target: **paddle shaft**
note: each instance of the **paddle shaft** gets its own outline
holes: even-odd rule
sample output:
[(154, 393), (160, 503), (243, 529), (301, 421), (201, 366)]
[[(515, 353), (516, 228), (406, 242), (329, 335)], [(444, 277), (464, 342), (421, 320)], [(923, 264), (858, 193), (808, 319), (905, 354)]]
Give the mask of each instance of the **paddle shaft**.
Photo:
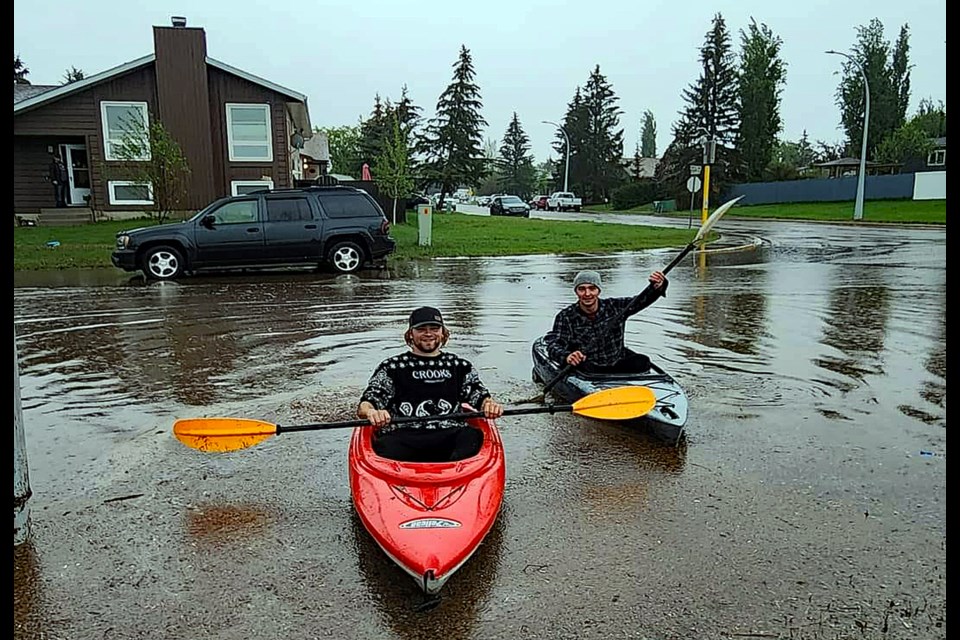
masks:
[[(351, 421), (288, 426), (276, 425), (276, 434), (291, 432), (371, 426), (370, 421), (358, 419)], [(484, 413), (480, 411), (451, 413), (437, 416), (403, 416), (392, 418), (390, 424), (402, 424), (422, 422), (433, 420), (463, 420), (473, 418), (484, 417)], [(550, 405), (543, 407), (539, 407), (519, 409), (504, 409), (502, 416), (531, 414), (567, 412), (573, 411), (573, 405)]]
[[(568, 363), (561, 370), (558, 374), (545, 385), (542, 393), (546, 394), (575, 368), (575, 365)], [(695, 239), (684, 248), (661, 272), (665, 275), (671, 271), (695, 246), (697, 240)], [(653, 285), (649, 283), (646, 288), (636, 295), (627, 306), (610, 321), (615, 324), (623, 320), (627, 312), (633, 305), (638, 300), (650, 290), (652, 289)], [(595, 339), (596, 333), (588, 341), (588, 346), (592, 346)]]

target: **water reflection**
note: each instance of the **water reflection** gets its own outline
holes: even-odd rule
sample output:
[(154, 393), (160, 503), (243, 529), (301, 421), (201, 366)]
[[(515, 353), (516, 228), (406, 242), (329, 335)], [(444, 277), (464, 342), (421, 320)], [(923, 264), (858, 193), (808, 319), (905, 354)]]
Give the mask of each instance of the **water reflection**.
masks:
[(509, 516), (509, 510), (505, 505), (488, 534), (475, 553), (449, 580), (440, 591), (438, 600), (424, 595), (413, 579), (388, 558), (364, 528), (355, 511), (351, 519), (354, 548), (365, 593), (369, 594), (384, 621), (399, 637), (412, 640), (422, 638), (469, 638), (475, 630), (481, 615), (489, 609), (488, 597), (500, 566), (504, 534)]
[[(555, 312), (576, 300), (570, 286), (575, 272), (588, 267), (602, 272), (605, 296), (629, 296), (646, 286), (648, 273), (672, 260), (677, 250), (607, 255), (532, 256), (414, 262), (388, 270), (341, 275), (295, 271), (188, 278), (176, 283), (149, 283), (112, 271), (15, 275), (14, 319), (19, 341), (22, 395), (29, 442), (45, 465), (68, 466), (69, 457), (56, 454), (69, 434), (71, 454), (93, 460), (114, 441), (168, 424), (171, 414), (217, 413), (262, 417), (262, 406), (289, 407), (318, 395), (355, 397), (382, 358), (405, 349), (402, 337), (411, 308), (430, 303), (442, 309), (454, 334), (448, 349), (475, 361), (489, 387), (507, 402), (537, 394), (530, 381), (530, 344), (551, 326)], [(627, 343), (655, 359), (687, 388), (695, 411), (698, 400), (725, 408), (724, 415), (753, 415), (747, 407), (813, 405), (826, 416), (849, 415), (850, 393), (857, 389), (923, 424), (945, 422), (945, 241), (942, 233), (825, 227), (822, 233), (782, 224), (760, 249), (739, 253), (697, 254), (672, 270), (669, 295), (627, 323)], [(869, 398), (860, 398), (859, 409), (870, 414)]]
[(870, 282), (871, 274), (868, 267), (846, 267), (851, 273), (845, 278), (838, 278), (838, 285), (829, 292), (821, 343), (846, 356), (822, 356), (813, 360), (818, 366), (852, 380), (847, 382), (841, 381), (837, 383), (841, 391), (850, 391), (868, 375), (879, 375), (883, 373), (882, 361), (879, 357), (884, 349), (886, 326), (890, 308), (889, 289), (881, 285), (862, 285), (857, 282)]

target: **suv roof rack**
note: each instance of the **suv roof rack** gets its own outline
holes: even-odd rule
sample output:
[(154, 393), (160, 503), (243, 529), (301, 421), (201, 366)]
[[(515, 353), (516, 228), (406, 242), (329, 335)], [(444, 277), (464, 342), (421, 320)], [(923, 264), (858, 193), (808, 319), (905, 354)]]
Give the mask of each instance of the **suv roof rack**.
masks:
[(311, 186), (299, 187), (271, 188), (266, 188), (248, 192), (242, 195), (245, 195), (297, 192), (310, 191), (340, 190), (351, 191), (357, 191), (357, 188), (344, 185), (309, 185)]

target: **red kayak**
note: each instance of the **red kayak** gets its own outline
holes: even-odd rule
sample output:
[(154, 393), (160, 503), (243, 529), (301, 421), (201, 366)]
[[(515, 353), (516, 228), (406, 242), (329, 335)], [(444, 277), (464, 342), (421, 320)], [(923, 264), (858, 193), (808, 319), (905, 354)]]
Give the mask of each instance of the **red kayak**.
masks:
[(426, 594), (436, 594), (446, 582), (475, 552), (492, 527), (501, 507), (505, 481), (505, 462), (503, 446), (495, 424), (483, 418), (474, 418), (467, 422), (484, 432), (484, 441), (477, 455), (460, 461), (435, 463), (401, 462), (378, 456), (372, 446), (373, 429), (366, 427), (355, 429), (351, 439), (348, 458), (351, 493), (355, 508), (364, 526), (384, 552), (414, 579)]

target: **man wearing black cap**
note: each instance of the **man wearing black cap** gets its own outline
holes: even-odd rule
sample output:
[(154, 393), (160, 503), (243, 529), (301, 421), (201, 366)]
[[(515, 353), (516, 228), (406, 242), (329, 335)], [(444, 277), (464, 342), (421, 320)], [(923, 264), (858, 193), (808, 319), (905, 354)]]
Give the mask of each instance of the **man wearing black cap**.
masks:
[(624, 345), (625, 323), (629, 317), (641, 311), (666, 295), (668, 282), (663, 272), (655, 271), (649, 277), (650, 286), (635, 297), (600, 298), (602, 284), (600, 274), (595, 271), (585, 270), (576, 274), (573, 285), (578, 301), (561, 310), (556, 316), (552, 329), (545, 337), (548, 353), (554, 361), (579, 367), (580, 371), (597, 373), (641, 372), (649, 369), (650, 362), (647, 356), (633, 352)]
[[(378, 365), (361, 397), (357, 412), (358, 417), (369, 421), (377, 430), (373, 445), (378, 455), (393, 459), (415, 462), (438, 462), (464, 459), (476, 454), (482, 444), (483, 433), (460, 420), (443, 419), (442, 415), (461, 411), (463, 402), (478, 409), (489, 419), (499, 418), (503, 412), (502, 406), (493, 399), (470, 362), (454, 354), (441, 351), (451, 336), (438, 309), (420, 306), (411, 313), (404, 338), (411, 351), (389, 357)], [(438, 416), (436, 420), (390, 425), (391, 415), (429, 417)]]

